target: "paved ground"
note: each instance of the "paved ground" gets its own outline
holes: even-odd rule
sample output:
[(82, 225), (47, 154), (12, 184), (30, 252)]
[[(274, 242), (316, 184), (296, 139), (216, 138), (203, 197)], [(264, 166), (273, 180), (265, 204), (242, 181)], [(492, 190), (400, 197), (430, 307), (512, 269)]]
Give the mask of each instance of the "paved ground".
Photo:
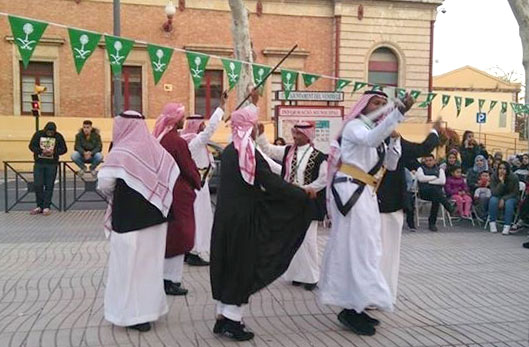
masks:
[[(520, 247), (525, 237), (495, 235), (476, 229), (456, 228), (439, 232), (404, 233), (400, 289), (397, 308), (394, 313), (374, 312), (383, 323), (374, 337), (359, 337), (345, 330), (336, 322), (335, 309), (319, 305), (312, 294), (279, 281), (252, 297), (245, 323), (258, 334), (254, 342), (241, 345), (275, 346), (528, 346), (529, 322), (529, 251)], [(0, 215), (0, 346), (222, 346), (235, 344), (213, 335), (211, 331), (214, 320), (214, 306), (210, 296), (208, 268), (185, 268), (185, 286), (191, 290), (187, 297), (169, 298), (170, 313), (155, 324), (153, 331), (143, 334), (112, 326), (103, 320), (103, 292), (108, 245), (101, 230), (102, 211), (73, 211), (45, 217), (39, 216), (31, 217), (19, 211)], [(321, 229), (320, 240), (322, 249), (327, 237), (327, 231)]]

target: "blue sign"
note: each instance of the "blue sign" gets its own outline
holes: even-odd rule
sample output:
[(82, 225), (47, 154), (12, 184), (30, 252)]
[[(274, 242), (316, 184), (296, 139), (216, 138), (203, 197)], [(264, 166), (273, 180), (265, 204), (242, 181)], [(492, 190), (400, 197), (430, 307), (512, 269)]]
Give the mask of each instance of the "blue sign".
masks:
[(486, 123), (486, 113), (484, 112), (479, 112), (481, 113), (477, 113), (476, 117), (476, 121), (479, 125), (480, 124)]

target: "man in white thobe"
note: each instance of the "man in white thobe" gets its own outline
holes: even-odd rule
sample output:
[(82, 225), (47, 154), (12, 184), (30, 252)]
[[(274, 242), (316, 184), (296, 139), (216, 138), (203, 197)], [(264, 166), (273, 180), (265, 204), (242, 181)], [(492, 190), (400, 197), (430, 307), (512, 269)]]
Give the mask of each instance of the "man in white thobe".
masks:
[(315, 123), (299, 122), (292, 129), (292, 134), (294, 141), (294, 146), (283, 146), (271, 145), (262, 132), (256, 142), (261, 150), (275, 160), (283, 162), (281, 175), (287, 182), (295, 184), (303, 188), (313, 189), (314, 194), (318, 194), (318, 199), (312, 201), (313, 211), (313, 220), (307, 232), (304, 240), (293, 259), (288, 269), (283, 276), (284, 280), (291, 281), (294, 286), (299, 286), (303, 285), (306, 290), (312, 291), (316, 286), (320, 276), (317, 235), (318, 224), (325, 216), (325, 189), (327, 182), (327, 162), (323, 153), (314, 148), (313, 142), (315, 137)]
[[(324, 304), (338, 306), (343, 308), (338, 317), (339, 321), (355, 333), (361, 335), (374, 335), (379, 321), (367, 315), (364, 311), (369, 305), (384, 310), (393, 310), (393, 302), (390, 290), (380, 269), (381, 245), (381, 221), (376, 194), (377, 180), (376, 175), (384, 163), (387, 169), (392, 170), (396, 168), (400, 154), (400, 140), (394, 130), (404, 118), (403, 114), (413, 105), (413, 99), (407, 95), (403, 105), (399, 103), (399, 109), (387, 104), (387, 96), (379, 91), (370, 91), (365, 93), (346, 117), (343, 128), (337, 141), (333, 141), (329, 161), (330, 184), (327, 191), (330, 196), (329, 210), (332, 222), (332, 230), (324, 254), (320, 284), (319, 300)], [(388, 147), (383, 141), (391, 135)]]

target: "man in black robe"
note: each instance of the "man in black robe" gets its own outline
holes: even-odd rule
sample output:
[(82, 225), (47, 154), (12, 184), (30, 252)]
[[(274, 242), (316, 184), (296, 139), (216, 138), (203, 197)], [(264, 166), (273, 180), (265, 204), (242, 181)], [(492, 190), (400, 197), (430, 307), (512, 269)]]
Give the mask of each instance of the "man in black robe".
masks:
[[(217, 301), (217, 319), (213, 332), (240, 341), (253, 339), (254, 334), (248, 331), (242, 323), (242, 305), (248, 304), (249, 296), (270, 284), (285, 272), (296, 252), (302, 243), (311, 221), (311, 212), (307, 191), (286, 182), (279, 176), (271, 172), (269, 165), (254, 144), (258, 110), (253, 104), (231, 114), (233, 142), (227, 146), (222, 155), (220, 183), (212, 233), (210, 271), (213, 298)], [(255, 92), (252, 99), (254, 105), (258, 96)]]

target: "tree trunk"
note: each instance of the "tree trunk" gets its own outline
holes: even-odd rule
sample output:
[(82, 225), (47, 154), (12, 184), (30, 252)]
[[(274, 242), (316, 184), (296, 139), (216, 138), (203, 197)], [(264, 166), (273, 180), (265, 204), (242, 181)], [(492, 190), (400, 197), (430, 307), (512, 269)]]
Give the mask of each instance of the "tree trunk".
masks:
[(514, 15), (519, 25), (519, 31), (522, 45), (523, 53), (523, 64), (525, 72), (525, 95), (524, 102), (525, 104), (529, 103), (529, 35), (529, 0), (508, 0)]
[[(234, 44), (235, 59), (244, 61), (253, 62), (251, 42), (249, 28), (249, 17), (248, 12), (244, 4), (243, 0), (229, 0), (232, 16), (232, 33)], [(243, 64), (241, 71), (241, 77), (236, 87), (237, 89), (237, 104), (239, 104), (247, 95), (251, 86), (253, 85), (253, 77), (251, 65)]]

